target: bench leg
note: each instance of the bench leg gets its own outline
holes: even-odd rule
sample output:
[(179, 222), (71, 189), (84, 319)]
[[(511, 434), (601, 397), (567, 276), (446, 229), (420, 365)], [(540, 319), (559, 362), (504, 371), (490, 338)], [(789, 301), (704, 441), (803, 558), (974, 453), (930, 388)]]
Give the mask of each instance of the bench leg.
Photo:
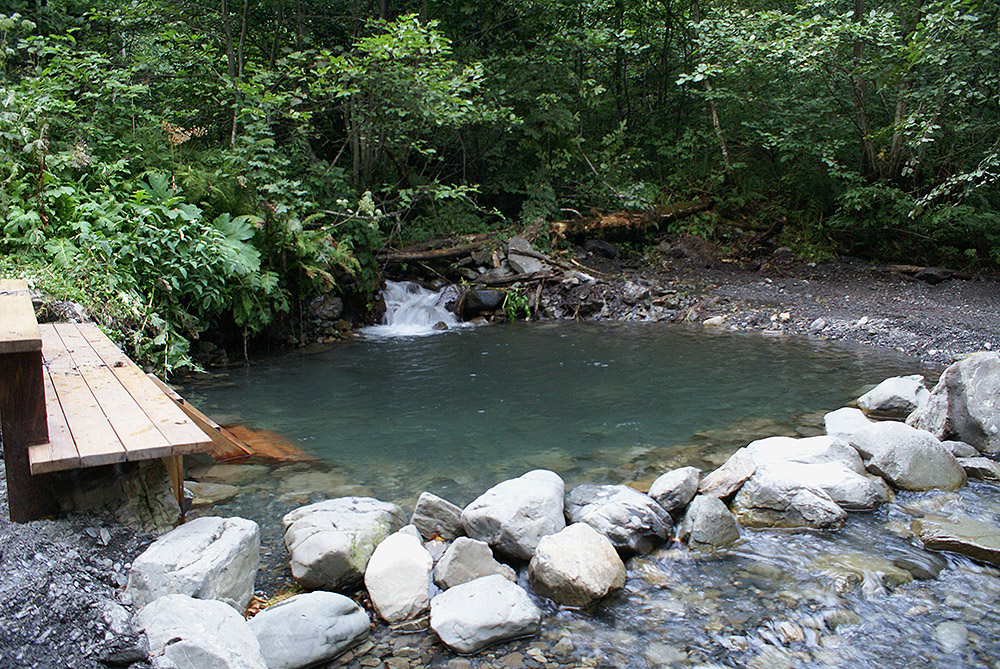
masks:
[(185, 521), (183, 477), (183, 456), (177, 455), (167, 457), (162, 459), (170, 477), (174, 493), (180, 509), (180, 521), (182, 525)]
[(58, 507), (48, 476), (31, 476), (28, 455), (28, 446), (47, 441), (47, 425), (42, 375), (43, 371), (40, 352), (0, 355), (0, 438), (3, 444), (9, 514), (12, 522), (25, 522), (57, 514)]

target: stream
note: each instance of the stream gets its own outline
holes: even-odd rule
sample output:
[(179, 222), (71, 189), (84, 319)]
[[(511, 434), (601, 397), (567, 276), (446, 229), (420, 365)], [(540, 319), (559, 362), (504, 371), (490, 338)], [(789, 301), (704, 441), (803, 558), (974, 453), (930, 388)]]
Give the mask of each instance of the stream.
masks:
[[(270, 595), (291, 583), (279, 520), (285, 512), (312, 501), (351, 494), (371, 495), (409, 510), (424, 489), (463, 506), (495, 483), (539, 467), (563, 476), (568, 490), (581, 483), (648, 483), (668, 469), (693, 464), (707, 473), (748, 441), (772, 435), (809, 436), (822, 433), (822, 414), (841, 407), (887, 376), (921, 371), (913, 359), (824, 341), (734, 333), (666, 324), (512, 323), (498, 326), (433, 328), (442, 320), (432, 300), (419, 309), (422, 327), (392, 332), (392, 322), (349, 343), (322, 350), (290, 354), (189, 385), (181, 392), (222, 424), (239, 423), (280, 433), (317, 460), (277, 466), (243, 486), (237, 497), (199, 512), (249, 517), (262, 525), (262, 570), (257, 586)], [(506, 643), (469, 658), (456, 658), (428, 632), (405, 635), (378, 625), (369, 643), (339, 661), (350, 666), (544, 667), (553, 666), (650, 667), (680, 666), (825, 667), (999, 666), (1000, 572), (952, 555), (929, 556), (907, 532), (911, 519), (927, 511), (959, 512), (995, 523), (1000, 516), (1000, 495), (996, 486), (972, 480), (959, 492), (902, 493), (874, 513), (854, 513), (836, 533), (746, 529), (737, 547), (716, 556), (690, 554), (678, 544), (629, 560), (626, 588), (589, 611), (561, 609), (541, 600), (547, 618), (538, 637)], [(898, 564), (931, 564), (946, 565), (937, 578), (917, 580)]]

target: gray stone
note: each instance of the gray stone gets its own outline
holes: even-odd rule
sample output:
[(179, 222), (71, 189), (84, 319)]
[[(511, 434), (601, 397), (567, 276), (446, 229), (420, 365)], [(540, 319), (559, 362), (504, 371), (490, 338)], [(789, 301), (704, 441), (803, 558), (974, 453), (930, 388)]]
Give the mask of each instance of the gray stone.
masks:
[(192, 502), (192, 506), (197, 507), (207, 506), (227, 501), (238, 494), (239, 488), (231, 485), (210, 483), (203, 483), (192, 481), (184, 481), (184, 487), (192, 493), (193, 497)]
[(887, 378), (870, 391), (861, 396), (857, 401), (860, 408), (865, 414), (885, 418), (893, 418), (904, 419), (912, 412), (927, 402), (930, 395), (924, 384), (924, 378), (921, 374), (902, 377)]
[(573, 523), (584, 522), (607, 537), (618, 550), (627, 553), (645, 553), (661, 543), (669, 536), (672, 529), (672, 521), (668, 512), (648, 496), (629, 487), (621, 485), (600, 485), (584, 484), (573, 489), (566, 497), (566, 515)]
[[(504, 295), (503, 291), (488, 289), (475, 289), (470, 287), (462, 291), (457, 300), (454, 307), (455, 314), (462, 320), (466, 321), (471, 320), (488, 312), (494, 311), (502, 306)], [(478, 275), (473, 272), (472, 279), (478, 278)]]
[(328, 322), (332, 322), (338, 320), (344, 312), (344, 305), (342, 299), (329, 293), (327, 293), (316, 297), (310, 301), (308, 309), (312, 316), (321, 321)]
[(847, 437), (852, 434), (871, 425), (873, 422), (859, 409), (845, 407), (826, 414), (824, 416), (824, 424), (826, 434), (834, 436)]
[(160, 656), (178, 669), (268, 669), (258, 641), (241, 615), (230, 606), (219, 601), (195, 599), (186, 595), (174, 594), (162, 597), (145, 606), (137, 615), (137, 625), (147, 636), (151, 656)]
[(948, 654), (957, 652), (963, 648), (968, 644), (968, 631), (966, 627), (960, 623), (953, 621), (946, 621), (937, 625), (935, 629), (935, 637), (944, 653)]
[(744, 447), (734, 453), (723, 465), (707, 475), (700, 482), (698, 492), (702, 494), (714, 496), (721, 499), (726, 499), (732, 496), (753, 474), (756, 468), (756, 464), (753, 458)]
[(430, 627), (447, 646), (461, 653), (473, 653), (495, 643), (505, 640), (536, 633), (540, 627), (542, 612), (531, 600), (526, 592), (519, 586), (500, 575), (490, 575), (453, 587), (434, 597), (431, 603)]
[(447, 589), (487, 575), (499, 574), (512, 581), (517, 581), (516, 572), (510, 567), (496, 561), (491, 549), (487, 543), (466, 537), (459, 537), (448, 548), (434, 570), (434, 581), (440, 588)]
[(941, 441), (941, 445), (944, 447), (957, 458), (974, 458), (980, 455), (979, 451), (970, 445), (960, 441), (949, 440)]
[(957, 458), (959, 463), (965, 471), (968, 477), (976, 479), (996, 482), (1000, 481), (1000, 464), (994, 461), (984, 457), (971, 457), (969, 458)]
[(416, 618), (429, 609), (431, 574), (434, 565), (431, 556), (423, 546), (419, 537), (404, 530), (388, 536), (377, 546), (369, 559), (364, 576), (364, 582), (376, 611), (382, 619), (389, 623), (395, 623)]
[(162, 536), (134, 560), (128, 575), (127, 591), (136, 607), (143, 607), (163, 595), (181, 594), (200, 599), (221, 601), (244, 613), (253, 594), (255, 578), (259, 564), (260, 530), (255, 522), (240, 518), (203, 517), (191, 521)]
[(928, 402), (908, 417), (907, 423), (915, 427), (929, 431), (940, 439), (964, 441), (984, 453), (1000, 453), (1000, 387), (1000, 352), (982, 352), (969, 357), (947, 368), (932, 391)]
[(463, 530), (461, 514), (463, 509), (429, 492), (422, 492), (417, 501), (412, 517), (411, 522), (425, 539), (429, 540), (435, 537), (450, 541), (461, 535)]
[(714, 551), (727, 547), (740, 539), (739, 525), (735, 517), (721, 500), (716, 497), (707, 495), (699, 495), (692, 500), (679, 527), (678, 536), (682, 541), (686, 541), (691, 550)]
[(370, 556), (380, 542), (405, 523), (405, 516), (398, 506), (367, 497), (345, 497), (320, 502), (301, 507), (290, 512), (283, 517), (284, 541), (291, 555), (292, 576), (305, 587), (313, 589), (334, 589), (361, 579)]
[(519, 237), (514, 237), (508, 243), (508, 247), (507, 260), (513, 270), (518, 273), (531, 273), (538, 272), (545, 268), (545, 264), (538, 259), (526, 254), (534, 252), (529, 242), (523, 238)]
[(934, 516), (928, 516), (911, 522), (911, 528), (928, 549), (946, 551), (962, 554), (974, 559), (1000, 566), (1000, 527), (968, 517), (960, 516), (949, 518)]
[(322, 591), (316, 591), (294, 596), (261, 611), (249, 621), (249, 626), (259, 642), (261, 652), (269, 669), (296, 669), (331, 660), (353, 647), (368, 637), (370, 625), (368, 616), (363, 609), (350, 599), (340, 594)]
[(633, 281), (626, 281), (621, 290), (621, 296), (623, 301), (627, 304), (634, 305), (649, 299), (651, 294), (650, 290), (647, 286), (643, 286)]
[(775, 468), (765, 467), (755, 472), (740, 489), (733, 503), (733, 510), (741, 525), (749, 527), (806, 527), (824, 529), (839, 527), (846, 518), (846, 512), (822, 489), (806, 486), (784, 475)]
[(529, 565), (529, 576), (535, 592), (563, 605), (577, 607), (587, 606), (605, 597), (610, 591), (623, 588), (626, 578), (625, 567), (615, 548), (607, 538), (585, 523), (576, 523), (555, 534), (543, 537)]
[(906, 424), (889, 421), (875, 424), (852, 435), (849, 441), (867, 461), (868, 470), (881, 476), (895, 487), (908, 490), (926, 490), (938, 488), (948, 490), (959, 489), (966, 481), (966, 474), (953, 455), (929, 432), (912, 428)]
[(667, 511), (672, 513), (686, 507), (694, 497), (698, 490), (700, 470), (694, 467), (682, 467), (665, 473), (657, 478), (649, 488), (648, 495)]
[(533, 470), (517, 478), (504, 481), (492, 487), (463, 509), (462, 518), (467, 535), (485, 542), (509, 556), (524, 560), (530, 559), (541, 537), (560, 531), (566, 525), (563, 513), (565, 488), (562, 478), (549, 470)]
[(808, 329), (809, 333), (815, 334), (823, 330), (827, 325), (826, 321), (822, 318), (817, 318), (811, 322)]

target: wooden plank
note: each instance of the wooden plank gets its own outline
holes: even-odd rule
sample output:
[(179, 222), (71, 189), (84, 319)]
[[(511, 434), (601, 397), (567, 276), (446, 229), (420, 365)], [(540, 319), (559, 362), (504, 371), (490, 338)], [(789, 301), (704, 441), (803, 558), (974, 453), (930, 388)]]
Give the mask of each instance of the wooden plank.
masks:
[(0, 283), (0, 354), (25, 352), (41, 350), (41, 340), (27, 284), (22, 280), (2, 279)]
[(95, 466), (126, 461), (126, 451), (124, 447), (83, 377), (81, 376), (54, 325), (47, 324), (40, 326), (45, 360), (58, 401), (61, 406), (81, 459), (81, 467)]
[(178, 455), (205, 451), (211, 443), (211, 438), (195, 424), (110, 340), (95, 326), (81, 323), (78, 330), (144, 411), (171, 445), (173, 454)]
[(61, 406), (58, 401), (51, 379), (47, 373), (44, 376), (45, 385), (47, 418), (49, 435), (49, 442), (29, 447), (29, 459), (31, 474), (36, 475), (50, 472), (81, 468), (81, 460)]
[(212, 446), (208, 452), (215, 460), (229, 460), (250, 457), (254, 452), (248, 445), (193, 406), (166, 384), (153, 374), (147, 374), (151, 381), (164, 393), (203, 431), (212, 439)]
[(46, 477), (31, 476), (29, 460), (29, 446), (47, 441), (44, 389), (41, 356), (40, 351), (0, 354), (0, 431), (2, 435), (9, 518), (15, 522), (25, 522), (54, 514), (57, 510), (50, 480)]
[(172, 445), (162, 434), (109, 367), (93, 349), (76, 324), (63, 323), (55, 325), (56, 330), (73, 359), (78, 371), (90, 389), (101, 411), (109, 422), (126, 451), (126, 459), (130, 461), (165, 457), (172, 454)]

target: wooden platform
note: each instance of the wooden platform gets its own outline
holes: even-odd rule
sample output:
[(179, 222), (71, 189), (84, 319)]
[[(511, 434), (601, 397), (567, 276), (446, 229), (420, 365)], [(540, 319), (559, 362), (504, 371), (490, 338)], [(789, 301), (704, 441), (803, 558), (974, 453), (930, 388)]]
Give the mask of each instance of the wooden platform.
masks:
[(32, 475), (93, 466), (175, 456), (204, 451), (211, 445), (211, 439), (121, 351), (95, 326), (88, 324), (59, 323), (39, 325), (44, 372), (45, 402), (49, 434), (48, 442), (28, 447), (28, 458)]

